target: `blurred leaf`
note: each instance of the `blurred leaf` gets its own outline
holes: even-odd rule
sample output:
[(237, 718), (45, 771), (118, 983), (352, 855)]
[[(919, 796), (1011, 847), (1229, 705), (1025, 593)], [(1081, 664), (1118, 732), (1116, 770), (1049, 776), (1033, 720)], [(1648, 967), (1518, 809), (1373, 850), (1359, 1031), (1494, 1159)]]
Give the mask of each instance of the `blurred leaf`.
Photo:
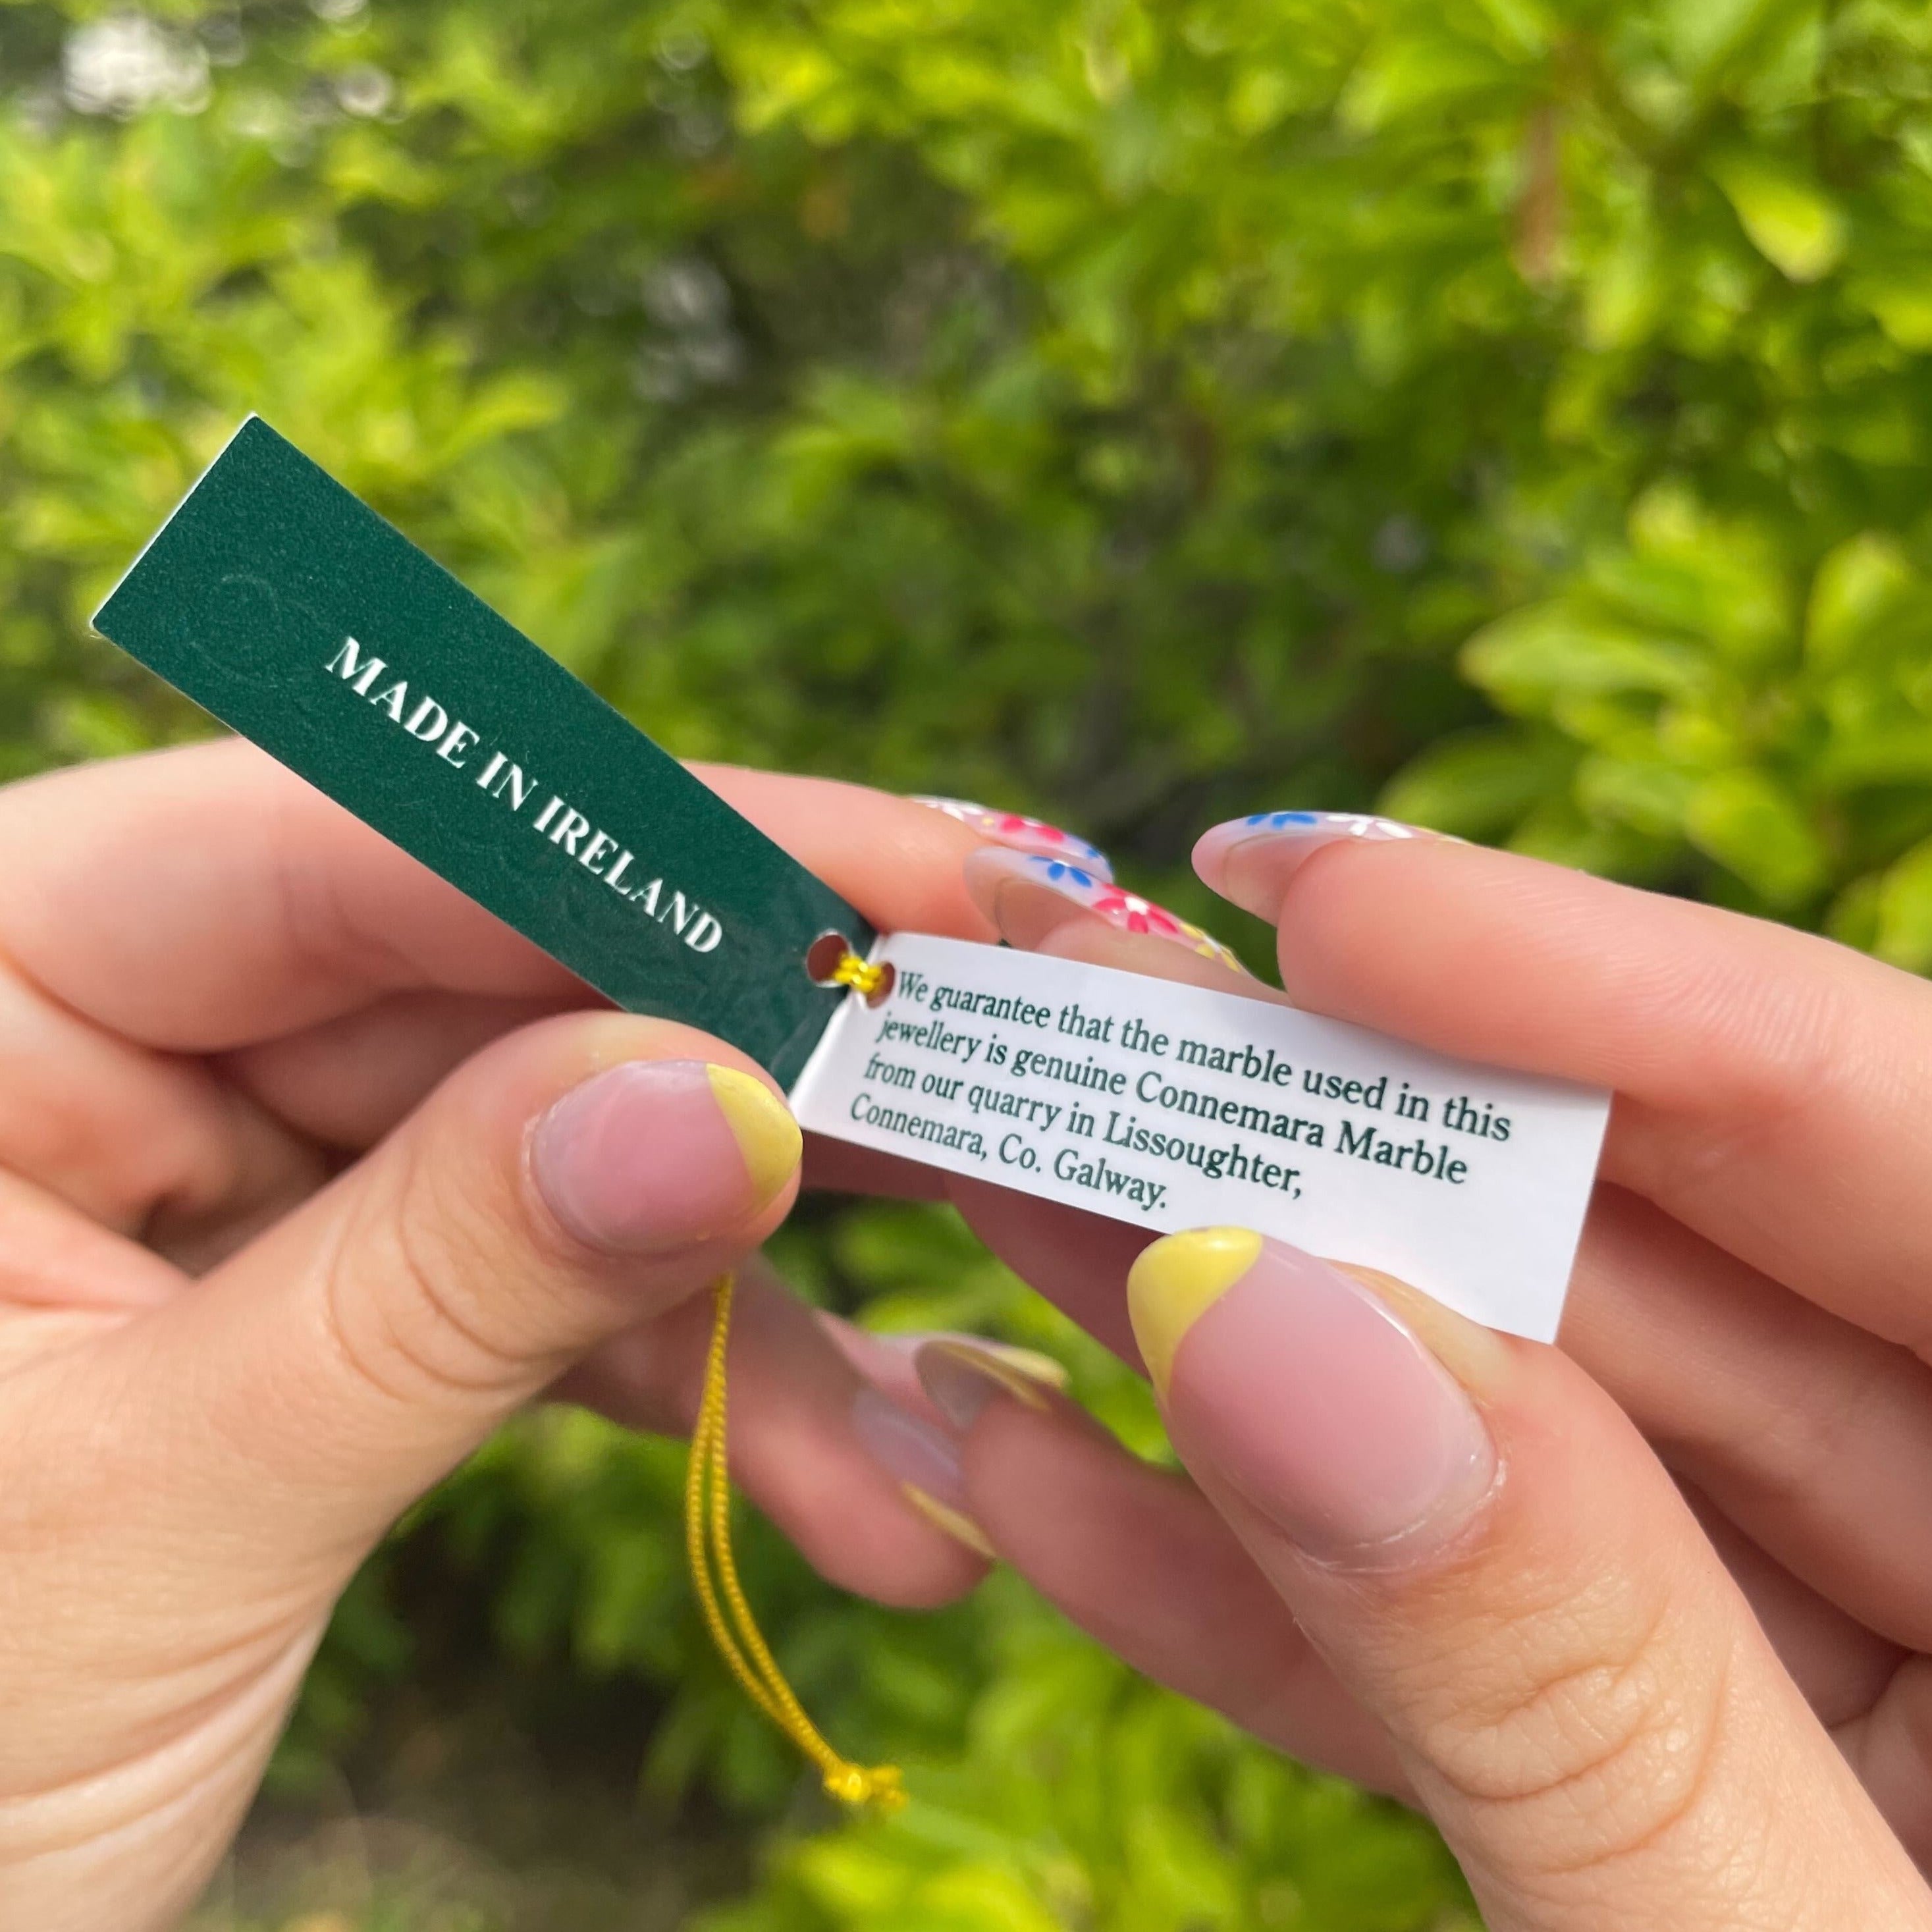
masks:
[(1766, 155), (1738, 153), (1723, 156), (1713, 163), (1712, 173), (1731, 202), (1747, 234), (1761, 253), (1793, 282), (1811, 283), (1828, 272), (1843, 257), (1850, 238), (1845, 217), (1833, 200), (1798, 172)]
[(1574, 748), (1559, 738), (1510, 731), (1487, 730), (1448, 737), (1411, 762), (1381, 794), (1377, 808), (1392, 817), (1468, 837), (1496, 836), (1515, 824), (1541, 798), (1566, 784), (1576, 760)]
[(1912, 971), (1923, 973), (1932, 969), (1932, 840), (1927, 840), (1906, 854), (1888, 869), (1876, 888), (1876, 928), (1869, 944), (1879, 957)]
[(1568, 604), (1552, 604), (1516, 613), (1480, 631), (1464, 650), (1462, 663), (1469, 676), (1509, 710), (1528, 711), (1564, 707), (1571, 700), (1609, 696), (1688, 694), (1702, 675), (1697, 653), (1684, 646), (1578, 611)]
[(1896, 539), (1880, 532), (1866, 532), (1846, 540), (1822, 559), (1814, 578), (1806, 623), (1805, 640), (1808, 654), (1821, 666), (1832, 666), (1852, 655), (1883, 617), (1896, 608), (1914, 582), (1911, 566)]
[(1827, 860), (1822, 843), (1795, 801), (1761, 774), (1741, 771), (1718, 774), (1699, 784), (1683, 814), (1686, 829), (1694, 843), (1728, 866), (1774, 904), (1800, 904), (1816, 891), (1825, 877)]
[(1879, 320), (1888, 336), (1902, 349), (1918, 352), (1932, 349), (1932, 266), (1918, 265), (1882, 273), (1861, 274), (1855, 286), (1855, 294)]

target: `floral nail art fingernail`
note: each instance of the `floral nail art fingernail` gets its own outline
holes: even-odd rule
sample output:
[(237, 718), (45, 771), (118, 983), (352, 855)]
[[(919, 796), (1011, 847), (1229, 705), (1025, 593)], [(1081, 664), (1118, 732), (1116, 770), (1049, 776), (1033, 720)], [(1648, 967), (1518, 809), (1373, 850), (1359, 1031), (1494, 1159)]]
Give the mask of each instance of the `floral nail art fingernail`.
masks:
[(912, 800), (950, 816), (992, 842), (1021, 853), (1075, 862), (1084, 870), (1108, 881), (1113, 878), (1111, 862), (1098, 847), (1047, 822), (1022, 814), (998, 811), (968, 801), (934, 796), (917, 795)]
[(1029, 861), (1028, 873), (1121, 930), (1168, 939), (1246, 976), (1249, 971), (1233, 951), (1202, 929), (1156, 904), (1077, 866), (1059, 860), (1034, 857)]
[(1407, 824), (1378, 815), (1331, 812), (1279, 811), (1251, 814), (1244, 820), (1230, 822), (1230, 826), (1215, 828), (1218, 832), (1238, 826), (1245, 835), (1271, 832), (1382, 840), (1410, 839), (1436, 836)]
[[(1261, 812), (1222, 822), (1204, 833), (1196, 846), (1193, 857), (1196, 872), (1209, 886), (1264, 918), (1274, 916), (1276, 897), (1284, 880), (1315, 853), (1331, 844), (1402, 841), (1462, 843), (1451, 836), (1378, 814), (1324, 811), (1283, 810)], [(1266, 854), (1272, 884), (1258, 896), (1244, 884), (1239, 855)]]

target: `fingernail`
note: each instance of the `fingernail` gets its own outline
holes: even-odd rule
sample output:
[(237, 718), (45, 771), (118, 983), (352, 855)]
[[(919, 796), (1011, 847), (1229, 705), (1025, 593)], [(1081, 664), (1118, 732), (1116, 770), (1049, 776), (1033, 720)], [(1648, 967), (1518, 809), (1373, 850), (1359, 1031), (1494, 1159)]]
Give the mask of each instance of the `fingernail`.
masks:
[(1069, 1379), (1061, 1364), (1033, 1351), (964, 1337), (946, 1336), (924, 1340), (914, 1358), (921, 1387), (936, 1409), (962, 1433), (970, 1429), (988, 1400), (1003, 1392), (1038, 1412), (1048, 1408), (1046, 1392), (1064, 1390)]
[(802, 1132), (788, 1107), (763, 1082), (742, 1071), (710, 1064), (705, 1070), (714, 1098), (736, 1142), (752, 1187), (754, 1204), (760, 1207), (774, 1198), (798, 1168), (802, 1154)]
[[(1192, 861), (1196, 873), (1210, 888), (1247, 910), (1269, 916), (1282, 885), (1306, 857), (1326, 844), (1352, 840), (1370, 842), (1444, 838), (1444, 835), (1374, 814), (1280, 810), (1219, 824), (1202, 835), (1193, 850)], [(1241, 878), (1242, 862), (1265, 854), (1268, 861), (1267, 884), (1274, 890), (1266, 893)]]
[(1496, 1454), (1478, 1412), (1461, 1388), (1385, 1304), (1364, 1286), (1317, 1258), (1240, 1228), (1215, 1228), (1168, 1236), (1144, 1250), (1130, 1272), (1128, 1300), (1136, 1334), (1183, 1457), (1212, 1468), (1304, 1551), (1321, 1561), (1400, 1562), (1433, 1547), (1465, 1520), (1492, 1485)]
[(908, 1502), (920, 1514), (979, 1556), (996, 1561), (994, 1548), (968, 1512), (958, 1446), (943, 1432), (900, 1408), (868, 1387), (855, 1395), (850, 1412), (854, 1433), (872, 1458), (893, 1480)]
[(1048, 891), (1120, 930), (1166, 939), (1245, 974), (1247, 970), (1232, 950), (1193, 923), (1067, 860), (1000, 851), (984, 851), (970, 855), (964, 874), (969, 893), (991, 920), (1000, 925), (1000, 901), (1006, 892), (1027, 888)]
[(1021, 814), (1001, 812), (969, 801), (928, 795), (914, 795), (911, 801), (942, 812), (968, 826), (993, 844), (1022, 853), (1068, 860), (1102, 880), (1112, 879), (1112, 864), (1102, 850), (1088, 842), (1046, 822)]
[(539, 1190), (561, 1223), (590, 1245), (624, 1252), (652, 1252), (674, 1248), (723, 1233), (770, 1203), (788, 1183), (800, 1163), (802, 1136), (789, 1110), (762, 1082), (740, 1071), (692, 1060), (628, 1062), (592, 1077), (562, 1098), (538, 1123), (531, 1140), (531, 1168)]

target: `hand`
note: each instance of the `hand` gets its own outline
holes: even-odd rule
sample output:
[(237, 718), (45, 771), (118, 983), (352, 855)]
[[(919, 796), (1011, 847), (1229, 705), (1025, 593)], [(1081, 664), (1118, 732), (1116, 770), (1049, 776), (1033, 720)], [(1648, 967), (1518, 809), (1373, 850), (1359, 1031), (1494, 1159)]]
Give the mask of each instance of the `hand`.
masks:
[[(0, 793), (0, 1923), (47, 1932), (134, 1932), (174, 1923), (219, 1856), (246, 1805), (337, 1594), (394, 1517), (521, 1403), (556, 1382), (646, 1426), (688, 1426), (708, 1327), (704, 1285), (750, 1252), (784, 1214), (796, 1186), (798, 1132), (766, 1078), (739, 1053), (684, 1027), (611, 1012), (556, 964), (250, 747), (231, 742), (64, 773)], [(977, 1580), (980, 1561), (918, 1514), (863, 1450), (859, 1424), (891, 1424), (812, 1316), (752, 1268), (734, 1328), (734, 1468), (763, 1505), (835, 1580), (901, 1604), (944, 1601)], [(934, 811), (850, 788), (715, 770), (708, 779), (880, 923), (984, 936), (958, 878), (974, 834)], [(916, 1172), (845, 1149), (833, 1164), (850, 1184), (892, 1188)]]
[[(967, 1506), (999, 1552), (1124, 1654), (1292, 1750), (1420, 1802), (1459, 1852), (1494, 1928), (1924, 1926), (1932, 1903), (1912, 1863), (1932, 1858), (1932, 1150), (1918, 1076), (1932, 1062), (1932, 987), (1820, 939), (1448, 841), (1357, 836), (1323, 824), (1210, 834), (1198, 857), (1208, 883), (1280, 926), (1283, 983), (1294, 1003), (1473, 1058), (1614, 1088), (1618, 1096), (1558, 1352), (1477, 1330), (1408, 1288), (1240, 1234), (1171, 1237), (1138, 1258), (1130, 1306), (1177, 1446), (1201, 1487), (1138, 1465), (1047, 1393), (976, 1372), (956, 1348), (927, 1348), (916, 1358), (928, 1395), (955, 1427)], [(1129, 1354), (1120, 1286), (1146, 1238), (1102, 1222), (1070, 1239), (1064, 1220), (962, 1188), (961, 1204), (1008, 1259)], [(1194, 979), (1216, 969), (1162, 941), (1112, 932), (1000, 854), (979, 854), (968, 872), (1012, 943)]]

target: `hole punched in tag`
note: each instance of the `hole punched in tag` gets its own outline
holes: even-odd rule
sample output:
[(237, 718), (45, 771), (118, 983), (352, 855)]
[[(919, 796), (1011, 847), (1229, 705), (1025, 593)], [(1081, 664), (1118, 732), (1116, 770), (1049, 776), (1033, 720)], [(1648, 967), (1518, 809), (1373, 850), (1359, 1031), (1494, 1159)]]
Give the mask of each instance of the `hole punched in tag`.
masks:
[(868, 1006), (877, 1007), (890, 994), (897, 977), (895, 967), (889, 962), (874, 964), (861, 959), (844, 934), (830, 930), (820, 935), (807, 950), (804, 964), (808, 976), (821, 987), (846, 986), (859, 993)]

